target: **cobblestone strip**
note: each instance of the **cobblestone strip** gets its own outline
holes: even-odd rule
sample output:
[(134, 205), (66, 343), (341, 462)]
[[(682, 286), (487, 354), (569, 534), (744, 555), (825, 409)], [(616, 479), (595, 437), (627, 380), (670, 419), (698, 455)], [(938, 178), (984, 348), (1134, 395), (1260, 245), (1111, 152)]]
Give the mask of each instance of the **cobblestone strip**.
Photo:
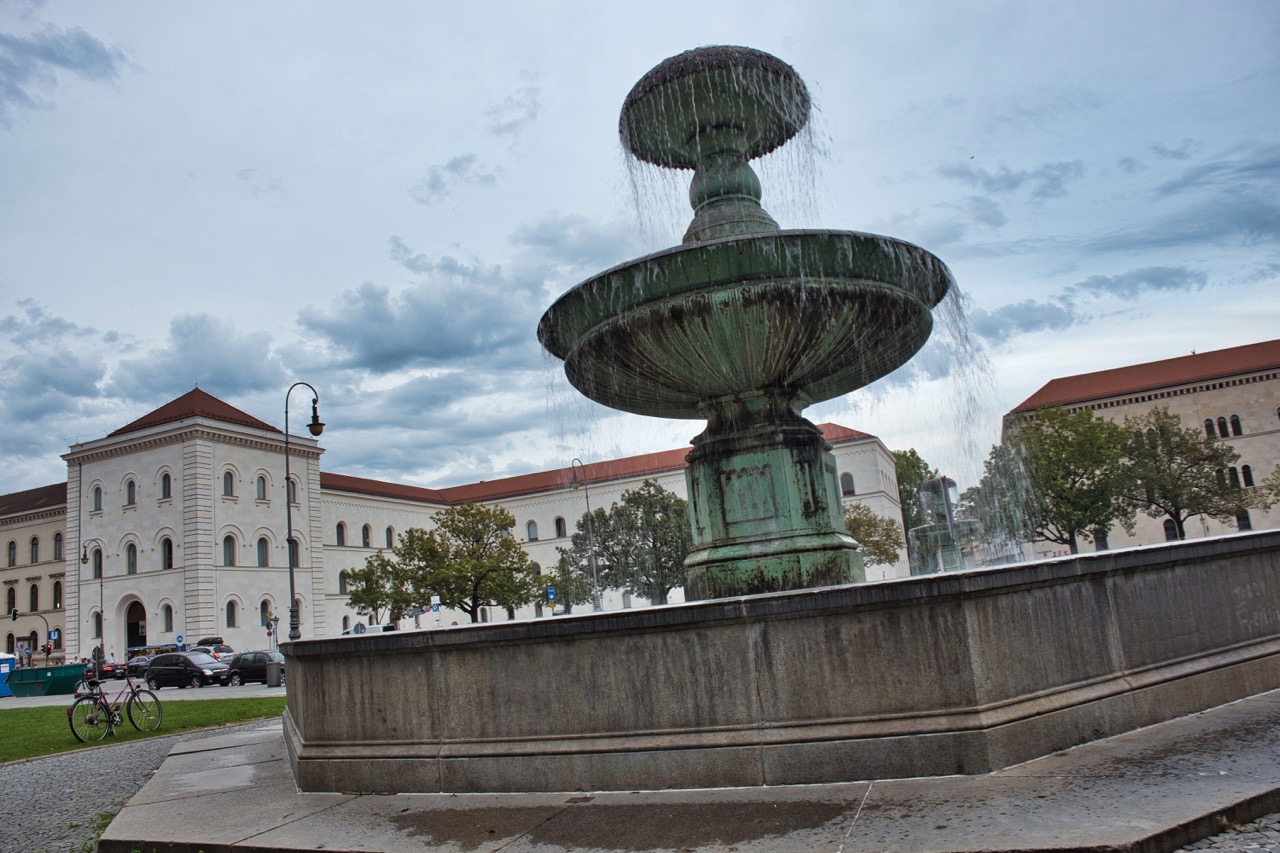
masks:
[(1222, 851), (1229, 853), (1263, 853), (1280, 853), (1280, 812), (1246, 824), (1238, 828), (1229, 830), (1181, 849), (1178, 853), (1209, 850)]
[(156, 771), (175, 744), (262, 726), (262, 721), (236, 726), (132, 741), (118, 745), (79, 750), (59, 755), (0, 765), (0, 787), (4, 801), (4, 815), (0, 823), (0, 853), (76, 853), (96, 850), (96, 822), (101, 814), (116, 814)]

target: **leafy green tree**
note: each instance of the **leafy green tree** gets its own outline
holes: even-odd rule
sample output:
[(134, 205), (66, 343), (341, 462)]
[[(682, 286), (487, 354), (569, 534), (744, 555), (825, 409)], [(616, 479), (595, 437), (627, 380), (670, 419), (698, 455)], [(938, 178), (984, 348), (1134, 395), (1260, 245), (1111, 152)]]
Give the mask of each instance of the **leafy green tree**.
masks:
[(412, 605), (411, 596), (402, 571), (397, 563), (387, 558), (381, 550), (367, 558), (364, 567), (345, 571), (349, 604), (359, 614), (371, 617), (375, 623), (382, 624), (384, 616), (392, 623), (398, 622)]
[(469, 503), (447, 508), (433, 515), (435, 526), (430, 532), (412, 528), (401, 536), (395, 555), (414, 601), (426, 602), (438, 594), (442, 606), (467, 613), (473, 623), (479, 621), (481, 606), (500, 606), (512, 615), (516, 608), (545, 598), (545, 582), (536, 572), (527, 554), (510, 534), (516, 519), (504, 508)]
[(1261, 503), (1264, 507), (1268, 508), (1275, 503), (1280, 502), (1280, 465), (1278, 465), (1269, 476), (1259, 483), (1259, 488), (1264, 497)]
[(859, 544), (866, 565), (888, 564), (897, 563), (903, 543), (902, 527), (892, 519), (881, 517), (864, 504), (853, 504), (846, 507), (844, 511), (845, 524), (850, 534)]
[(937, 469), (932, 468), (918, 453), (914, 448), (903, 451), (893, 451), (900, 503), (905, 529), (909, 530), (927, 523), (921, 493), (922, 486), (927, 481), (938, 476)]
[(1175, 523), (1178, 539), (1185, 539), (1185, 523), (1188, 518), (1202, 514), (1221, 522), (1233, 522), (1251, 507), (1261, 505), (1262, 500), (1255, 490), (1245, 490), (1227, 476), (1227, 470), (1239, 461), (1239, 455), (1229, 444), (1207, 436), (1199, 429), (1182, 427), (1181, 418), (1158, 406), (1145, 415), (1125, 418), (1125, 427), (1128, 432), (1127, 459), (1133, 467), (1134, 481), (1128, 497), (1133, 506), (1152, 518), (1166, 517)]
[(571, 549), (559, 548), (560, 555), (552, 577), (551, 585), (556, 589), (555, 606), (561, 606), (565, 613), (572, 613), (573, 607), (593, 600), (593, 582), (587, 571), (587, 565), (580, 561), (586, 557), (578, 554), (572, 546)]
[(590, 582), (590, 540), (593, 534), (599, 583), (602, 588), (619, 589), (642, 596), (656, 603), (666, 604), (671, 589), (685, 584), (684, 560), (693, 544), (687, 513), (687, 501), (647, 479), (639, 488), (624, 492), (619, 503), (614, 503), (608, 511), (597, 507), (591, 514), (590, 532), (586, 513), (578, 521), (569, 549), (562, 549), (562, 560), (574, 567)]
[(1125, 428), (1083, 409), (1073, 414), (1059, 408), (1046, 408), (1012, 431), (1010, 442), (1026, 473), (1028, 490), (1025, 528), (1033, 539), (1067, 546), (1072, 554), (1079, 553), (1079, 539), (1103, 541), (1107, 530), (1115, 523), (1132, 532), (1135, 510), (1126, 497), (1132, 491), (1133, 471), (1125, 456), (1128, 436)]

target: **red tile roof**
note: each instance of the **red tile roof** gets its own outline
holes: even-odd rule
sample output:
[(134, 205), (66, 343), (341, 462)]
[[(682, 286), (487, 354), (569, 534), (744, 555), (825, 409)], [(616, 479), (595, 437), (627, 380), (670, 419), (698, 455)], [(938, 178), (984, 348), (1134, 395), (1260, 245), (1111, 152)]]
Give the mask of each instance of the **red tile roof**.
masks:
[(0, 496), (0, 516), (19, 514), (51, 507), (64, 506), (67, 501), (67, 484), (63, 482)]
[(1012, 410), (1009, 414), (1028, 412), (1046, 406), (1060, 406), (1222, 378), (1280, 367), (1280, 340), (1269, 341), (1056, 379), (1052, 380)]
[(256, 418), (200, 389), (196, 388), (111, 433), (112, 437), (167, 423), (175, 422), (193, 417), (202, 417), (279, 433), (279, 429)]
[[(569, 488), (574, 478), (571, 466), (540, 472), (438, 489), (429, 489), (321, 472), (321, 488), (446, 505), (485, 501)], [(581, 477), (589, 483), (599, 483), (654, 475), (682, 470), (687, 466), (685, 458), (691, 448), (685, 447), (583, 465)], [(818, 425), (827, 440), (833, 443), (843, 443), (871, 438), (869, 434), (830, 423)]]

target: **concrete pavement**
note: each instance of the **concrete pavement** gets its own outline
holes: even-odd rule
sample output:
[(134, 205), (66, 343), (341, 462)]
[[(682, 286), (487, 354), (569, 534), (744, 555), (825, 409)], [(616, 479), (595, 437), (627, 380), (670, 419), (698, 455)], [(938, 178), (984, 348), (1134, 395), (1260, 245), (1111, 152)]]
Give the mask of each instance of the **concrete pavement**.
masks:
[(1169, 851), (1280, 809), (1280, 690), (984, 775), (787, 787), (654, 792), (469, 795), (360, 795), (356, 793), (299, 794), (290, 774), (279, 722), (179, 746), (102, 835), (101, 853), (132, 853), (137, 850), (194, 851), (451, 851), (521, 853), (568, 851), (736, 851), (837, 851), (843, 853), (977, 853), (981, 851)]

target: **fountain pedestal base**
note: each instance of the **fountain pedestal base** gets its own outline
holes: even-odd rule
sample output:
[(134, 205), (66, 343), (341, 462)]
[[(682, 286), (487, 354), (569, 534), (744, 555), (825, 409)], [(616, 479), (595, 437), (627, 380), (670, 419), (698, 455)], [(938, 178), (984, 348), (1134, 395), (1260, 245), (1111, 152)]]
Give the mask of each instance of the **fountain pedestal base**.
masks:
[(834, 458), (818, 427), (793, 412), (766, 420), (727, 418), (722, 410), (711, 417), (706, 432), (694, 439), (686, 473), (695, 544), (686, 561), (686, 600), (726, 597), (865, 581), (863, 562), (856, 542), (845, 532)]

